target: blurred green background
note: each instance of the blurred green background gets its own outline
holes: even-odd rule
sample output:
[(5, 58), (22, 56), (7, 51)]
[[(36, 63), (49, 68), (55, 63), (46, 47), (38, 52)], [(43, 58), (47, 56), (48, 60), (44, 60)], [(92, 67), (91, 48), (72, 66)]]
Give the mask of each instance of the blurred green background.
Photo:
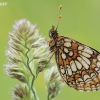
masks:
[[(46, 37), (47, 41), (49, 39), (48, 35), (48, 31), (50, 30), (52, 25), (56, 25), (57, 21), (57, 12), (59, 5), (63, 5), (63, 7), (61, 13), (63, 17), (62, 18), (60, 21), (60, 24), (58, 30), (60, 34), (60, 35), (67, 36), (76, 40), (84, 44), (88, 45), (97, 50), (100, 51), (100, 0), (4, 0), (0, 0), (0, 3), (5, 2), (8, 4), (5, 6), (0, 6), (0, 100), (12, 100), (11, 96), (10, 96), (12, 88), (13, 88), (16, 83), (20, 83), (17, 80), (13, 79), (10, 78), (5, 75), (4, 66), (4, 65), (7, 61), (4, 53), (7, 47), (7, 41), (9, 40), (8, 33), (8, 32), (12, 31), (12, 27), (15, 21), (20, 19), (25, 18), (34, 24), (35, 23), (37, 24), (41, 34)], [(70, 88), (66, 85), (62, 90), (61, 93), (53, 100), (100, 100), (100, 91), (96, 92), (79, 92), (75, 90)], [(35, 88), (36, 86), (37, 93), (40, 99), (41, 100), (46, 100), (46, 93), (45, 89), (44, 78), (43, 73), (41, 73), (35, 83)]]

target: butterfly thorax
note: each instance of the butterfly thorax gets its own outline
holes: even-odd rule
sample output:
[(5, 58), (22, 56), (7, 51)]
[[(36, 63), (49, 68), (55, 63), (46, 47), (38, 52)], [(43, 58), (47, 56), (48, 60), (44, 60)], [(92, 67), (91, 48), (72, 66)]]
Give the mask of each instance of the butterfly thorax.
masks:
[(56, 49), (58, 37), (58, 33), (57, 30), (54, 29), (54, 26), (52, 26), (51, 30), (49, 32), (50, 41), (49, 42), (50, 49), (51, 51), (55, 51)]

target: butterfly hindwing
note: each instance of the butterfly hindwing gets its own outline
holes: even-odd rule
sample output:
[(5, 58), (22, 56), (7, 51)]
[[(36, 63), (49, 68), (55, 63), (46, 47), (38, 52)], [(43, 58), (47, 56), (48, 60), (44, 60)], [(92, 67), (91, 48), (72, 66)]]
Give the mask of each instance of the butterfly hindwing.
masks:
[(90, 47), (89, 47), (74, 40), (66, 37), (62, 37), (62, 36), (57, 40), (56, 49), (55, 55), (58, 68), (61, 75), (64, 80), (69, 86), (78, 90), (89, 91), (99, 90), (100, 88), (100, 56), (99, 52)]

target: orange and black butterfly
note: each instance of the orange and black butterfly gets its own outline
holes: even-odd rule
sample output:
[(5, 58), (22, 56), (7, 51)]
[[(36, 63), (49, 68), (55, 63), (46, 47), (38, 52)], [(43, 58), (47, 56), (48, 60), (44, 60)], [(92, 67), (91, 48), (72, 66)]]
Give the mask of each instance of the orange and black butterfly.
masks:
[[(50, 49), (51, 51), (55, 53), (56, 62), (61, 76), (68, 86), (69, 86), (77, 90), (87, 91), (91, 91), (100, 90), (100, 53), (96, 50), (90, 47), (78, 42), (77, 41), (72, 39), (68, 37), (60, 36), (59, 35), (57, 31), (58, 25), (57, 26), (56, 30), (54, 26), (53, 26), (49, 33), (50, 39), (49, 43)], [(58, 19), (58, 24), (59, 22), (59, 20), (60, 16)], [(59, 10), (59, 12), (61, 8), (60, 6)]]

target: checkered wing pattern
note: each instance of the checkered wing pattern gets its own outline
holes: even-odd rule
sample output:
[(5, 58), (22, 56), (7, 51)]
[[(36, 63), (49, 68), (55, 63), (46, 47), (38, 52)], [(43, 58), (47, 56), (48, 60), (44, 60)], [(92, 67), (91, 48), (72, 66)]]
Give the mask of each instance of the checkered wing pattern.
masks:
[(64, 37), (62, 36), (58, 38), (56, 42), (56, 46), (52, 46), (52, 42), (54, 45), (54, 41), (56, 40), (52, 40), (50, 43), (50, 47), (55, 49), (55, 55), (58, 68), (59, 71), (61, 76), (63, 79), (68, 85), (69, 86), (77, 90), (87, 91), (91, 91), (100, 90), (100, 53), (92, 48), (82, 44), (74, 40), (67, 37)]

